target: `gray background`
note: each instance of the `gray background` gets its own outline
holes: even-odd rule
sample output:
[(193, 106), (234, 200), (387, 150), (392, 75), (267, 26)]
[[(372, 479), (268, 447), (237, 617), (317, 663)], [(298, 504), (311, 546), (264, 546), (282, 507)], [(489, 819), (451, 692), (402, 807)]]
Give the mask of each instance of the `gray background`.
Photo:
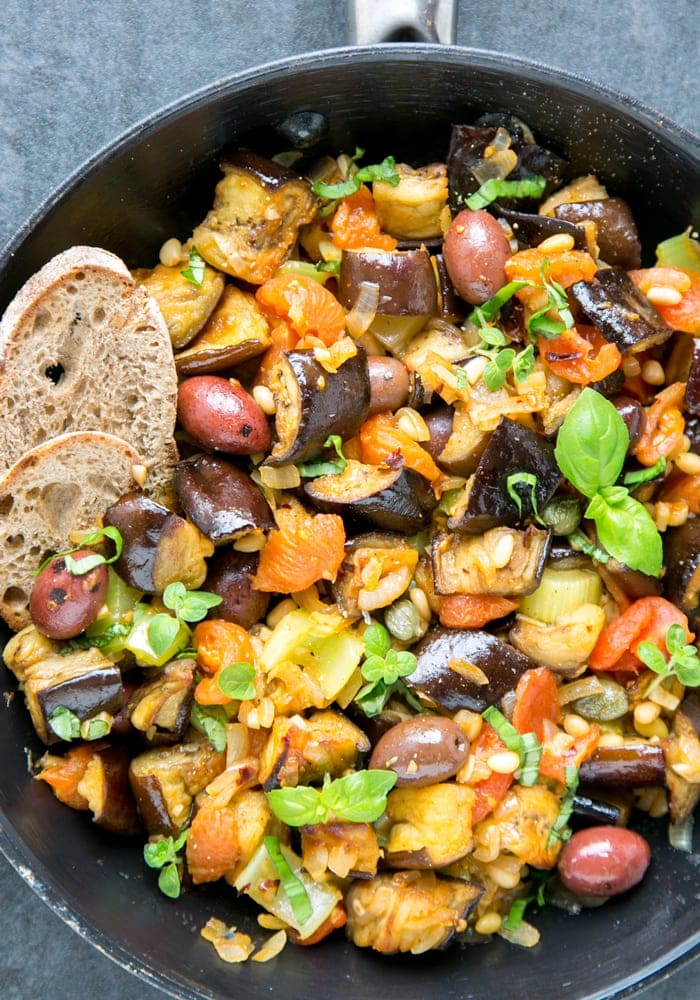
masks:
[[(183, 0), (113, 0), (109, 4), (87, 0), (4, 0), (0, 17), (0, 237), (1, 246), (59, 182), (108, 141), (149, 113), (206, 83), (254, 65), (309, 50), (343, 45), (347, 41), (345, 8), (341, 0)], [(640, 99), (695, 132), (700, 132), (700, 105), (697, 92), (699, 6), (696, 0), (588, 0), (584, 3), (556, 3), (551, 0), (495, 0), (481, 4), (459, 0), (458, 44), (529, 57), (582, 75)], [(53, 1000), (140, 998), (154, 1000), (164, 995), (122, 971), (74, 934), (35, 897), (4, 859), (0, 858), (0, 894), (4, 914), (0, 960), (0, 995), (8, 1000), (51, 994)], [(683, 1000), (700, 997), (700, 959), (641, 993), (643, 1000)]]

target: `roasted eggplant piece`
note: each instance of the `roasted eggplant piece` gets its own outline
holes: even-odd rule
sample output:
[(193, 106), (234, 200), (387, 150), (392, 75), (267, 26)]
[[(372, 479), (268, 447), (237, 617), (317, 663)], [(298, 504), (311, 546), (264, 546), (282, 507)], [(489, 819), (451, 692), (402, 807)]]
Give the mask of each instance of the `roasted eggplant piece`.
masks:
[(207, 574), (204, 585), (205, 590), (222, 598), (222, 603), (210, 612), (211, 617), (219, 618), (236, 623), (248, 629), (265, 617), (270, 601), (270, 594), (254, 589), (252, 580), (258, 568), (259, 560), (259, 552), (248, 553), (229, 548), (224, 548), (217, 551), (209, 561)]
[(400, 240), (423, 240), (442, 236), (441, 215), (447, 204), (448, 190), (446, 166), (439, 162), (416, 168), (400, 162), (396, 168), (400, 183), (392, 185), (384, 181), (373, 181), (372, 192), (381, 228)]
[(585, 232), (581, 227), (574, 224), (575, 220), (567, 221), (563, 218), (558, 218), (508, 209), (495, 202), (491, 207), (494, 215), (506, 221), (510, 226), (514, 236), (520, 245), (527, 247), (534, 247), (550, 236), (561, 234), (569, 235), (573, 238), (575, 249), (585, 250), (587, 245)]
[(302, 826), (301, 833), (302, 857), (305, 869), (318, 881), (323, 881), (328, 871), (340, 878), (372, 878), (377, 873), (377, 867), (381, 854), (375, 830), (369, 823), (337, 822)]
[(358, 536), (346, 545), (346, 555), (333, 586), (333, 591), (341, 612), (350, 617), (358, 617), (365, 612), (370, 612), (390, 605), (404, 593), (409, 585), (418, 562), (418, 550), (398, 534), (375, 532)]
[(605, 199), (563, 203), (555, 208), (555, 218), (576, 224), (586, 221), (594, 222), (596, 226), (596, 239), (601, 257), (607, 264), (619, 266), (627, 270), (639, 268), (641, 264), (641, 246), (636, 225), (628, 204), (619, 197)]
[(52, 716), (59, 710), (66, 710), (74, 715), (81, 724), (81, 735), (86, 735), (90, 720), (98, 718), (110, 728), (112, 719), (122, 708), (124, 697), (120, 670), (97, 649), (92, 648), (65, 654), (52, 653), (25, 667), (22, 686), (29, 711), (37, 733), (45, 744), (57, 743), (60, 738), (51, 726)]
[(628, 743), (618, 747), (600, 747), (580, 765), (580, 781), (588, 785), (612, 786), (624, 788), (632, 788), (664, 784), (664, 755), (660, 744), (640, 743)]
[(695, 689), (686, 694), (674, 717), (672, 736), (663, 742), (663, 750), (666, 763), (666, 782), (670, 791), (669, 806), (672, 822), (676, 824), (684, 823), (691, 815), (700, 799), (700, 693)]
[(408, 953), (419, 954), (444, 947), (456, 932), (466, 931), (467, 919), (483, 893), (480, 887), (470, 882), (441, 877), (432, 872), (403, 871), (392, 874), (381, 874), (369, 882), (357, 881), (352, 884), (346, 898), (348, 918), (347, 928), (350, 939), (357, 947), (369, 947), (383, 954)]
[(491, 528), (482, 535), (461, 535), (439, 532), (434, 536), (431, 549), (435, 589), (438, 594), (491, 594), (496, 596), (515, 597), (524, 596), (536, 590), (546, 562), (552, 535), (531, 525), (523, 531), (506, 527)]
[(358, 431), (367, 415), (370, 399), (370, 386), (365, 352), (358, 346), (358, 353), (343, 363), (336, 373), (326, 371), (316, 359), (312, 350), (290, 351), (281, 358), (271, 374), (270, 386), (275, 397), (277, 441), (264, 464), (274, 466), (304, 461), (317, 456), (322, 451), (324, 442), (330, 435), (338, 435), (344, 438), (351, 436)]
[(664, 540), (664, 561), (667, 568), (664, 583), (665, 594), (675, 604), (688, 616), (690, 629), (696, 633), (700, 632), (700, 517), (690, 517), (683, 526), (671, 528), (666, 532)]
[(203, 328), (185, 349), (174, 356), (177, 373), (181, 377), (214, 373), (231, 368), (263, 353), (270, 344), (269, 325), (253, 294), (243, 290), (234, 285), (227, 285), (216, 307)]
[(366, 465), (350, 459), (343, 472), (337, 475), (321, 476), (305, 484), (304, 491), (316, 509), (329, 513), (340, 513), (348, 518), (386, 530), (411, 535), (428, 524), (436, 501), (428, 480), (411, 469)]
[(629, 809), (625, 810), (621, 805), (598, 798), (582, 792), (575, 795), (573, 801), (573, 811), (577, 816), (600, 825), (607, 825), (626, 826), (626, 813), (629, 813)]
[(545, 666), (560, 677), (575, 677), (584, 671), (588, 659), (606, 622), (605, 613), (602, 607), (597, 604), (587, 602), (572, 610), (559, 615), (553, 623), (546, 623), (529, 617), (525, 614), (516, 614), (515, 622), (509, 633), (509, 640), (514, 646), (541, 666)]
[(27, 626), (12, 636), (5, 646), (2, 655), (6, 666), (10, 669), (21, 684), (25, 681), (29, 669), (42, 660), (58, 652), (61, 647), (60, 643), (49, 638), (38, 631), (33, 624)]
[(430, 440), (426, 444), (426, 448), (435, 460), (445, 469), (455, 475), (468, 476), (474, 472), (489, 441), (489, 434), (478, 427), (471, 417), (468, 407), (457, 401), (454, 407), (439, 405), (424, 417), (430, 433)]
[(598, 270), (592, 280), (575, 282), (569, 290), (589, 321), (612, 343), (622, 352), (638, 353), (665, 342), (673, 332), (671, 328), (621, 267), (612, 267)]
[(200, 587), (206, 576), (205, 558), (213, 553), (215, 547), (195, 526), (170, 510), (139, 493), (134, 492), (124, 496), (108, 509), (104, 518), (105, 525), (115, 526), (120, 532), (124, 543), (121, 555), (115, 564), (115, 570), (130, 586), (144, 593), (159, 594), (172, 582), (181, 581), (189, 589)]
[(343, 252), (339, 282), (339, 300), (346, 309), (351, 309), (356, 302), (362, 282), (371, 282), (379, 287), (378, 316), (433, 316), (437, 310), (437, 286), (430, 256), (426, 250), (396, 251), (366, 250), (347, 250)]
[(220, 299), (224, 289), (224, 276), (210, 267), (205, 267), (201, 284), (195, 284), (184, 278), (181, 265), (172, 267), (159, 264), (152, 270), (138, 269), (133, 272), (134, 278), (155, 300), (166, 323), (173, 348), (177, 350), (184, 347), (196, 336), (206, 323)]
[(203, 455), (180, 462), (175, 470), (174, 483), (176, 496), (183, 511), (192, 523), (212, 542), (216, 545), (232, 541), (241, 536), (271, 530), (275, 525), (270, 508), (258, 487), (244, 471), (232, 463), (217, 456)]
[(299, 228), (313, 219), (317, 203), (307, 181), (270, 160), (247, 151), (238, 151), (225, 159), (220, 165), (225, 177), (217, 184), (213, 206), (204, 220), (193, 232), (192, 240), (203, 258), (217, 269), (249, 283), (258, 285), (270, 278), (285, 259), (297, 239)]
[(560, 811), (560, 798), (550, 790), (540, 785), (526, 786), (515, 784), (497, 804), (492, 813), (480, 826), (480, 837), (488, 839), (488, 831), (496, 828), (500, 837), (500, 850), (516, 856), (520, 862), (538, 868), (548, 869), (553, 867), (561, 846), (561, 841), (551, 833)]
[[(448, 528), (452, 531), (471, 533), (482, 533), (498, 524), (514, 525), (531, 521), (543, 510), (562, 482), (562, 475), (555, 460), (553, 445), (541, 435), (519, 423), (503, 416), (492, 434), (480, 459), (473, 478), (455, 512), (448, 522)], [(519, 502), (511, 494), (517, 494)]]
[(187, 730), (193, 700), (194, 680), (196, 660), (183, 659), (172, 661), (152, 680), (138, 687), (132, 694), (128, 703), (128, 713), (132, 727), (141, 734), (149, 746), (169, 745), (183, 739)]
[(225, 769), (226, 754), (215, 750), (207, 739), (193, 739), (173, 746), (149, 750), (132, 759), (129, 770), (129, 779), (140, 816), (149, 835), (173, 836), (189, 823), (194, 797)]
[(461, 324), (464, 320), (466, 315), (465, 303), (458, 295), (448, 273), (443, 253), (433, 254), (433, 265), (435, 269), (438, 291), (438, 314), (445, 322)]
[(60, 757), (46, 753), (39, 761), (39, 770), (36, 777), (50, 785), (59, 800), (74, 809), (91, 812), (95, 823), (107, 831), (123, 837), (131, 837), (139, 834), (142, 830), (128, 780), (129, 754), (127, 748), (100, 744), (83, 744)]
[(416, 669), (403, 681), (418, 697), (451, 713), (464, 708), (474, 711), (481, 712), (490, 705), (498, 704), (504, 695), (515, 688), (520, 677), (525, 671), (537, 666), (532, 660), (489, 632), (480, 630), (459, 630), (435, 627), (412, 649), (418, 659)]
[(386, 814), (388, 829), (388, 837), (384, 853), (384, 863), (393, 868), (426, 869), (441, 868), (458, 860), (472, 850), (472, 810), (475, 799), (475, 792), (470, 786), (449, 782), (445, 782), (421, 787), (404, 787), (392, 790), (387, 797)]
[(260, 755), (260, 780), (266, 790), (281, 787), (294, 787), (300, 784), (320, 782), (327, 773), (333, 778), (338, 777), (356, 765), (359, 755), (371, 749), (366, 734), (340, 712), (329, 710), (312, 713), (307, 720), (298, 715), (288, 717), (276, 716), (269, 737)]

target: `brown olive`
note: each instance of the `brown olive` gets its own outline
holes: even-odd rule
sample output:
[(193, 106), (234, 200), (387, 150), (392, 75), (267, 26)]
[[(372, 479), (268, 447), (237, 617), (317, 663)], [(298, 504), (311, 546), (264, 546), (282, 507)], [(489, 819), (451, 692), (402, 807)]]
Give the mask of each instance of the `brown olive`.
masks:
[(248, 629), (265, 616), (270, 600), (270, 594), (254, 590), (252, 579), (258, 568), (259, 552), (243, 552), (227, 547), (217, 551), (208, 563), (208, 569), (204, 589), (222, 598), (222, 604), (211, 610), (211, 617), (224, 619)]
[(563, 847), (558, 862), (559, 875), (564, 886), (572, 892), (584, 896), (610, 896), (622, 893), (630, 889), (642, 879), (650, 862), (650, 848), (648, 842), (640, 835), (627, 829), (613, 826), (595, 826), (575, 833)]
[(612, 400), (618, 412), (623, 419), (627, 428), (630, 440), (629, 451), (633, 450), (638, 442), (642, 432), (644, 420), (644, 410), (640, 402), (632, 397), (622, 394), (613, 398)]
[(389, 411), (394, 411), (406, 404), (409, 393), (409, 375), (405, 365), (398, 359), (390, 357), (376, 356), (370, 356), (367, 360), (367, 364), (370, 386), (370, 394), (369, 415)]
[(244, 455), (267, 451), (271, 443), (271, 433), (266, 417), (252, 396), (235, 380), (212, 375), (203, 375), (186, 379), (179, 386), (178, 393), (177, 416), (183, 428), (202, 447), (235, 455)]
[(477, 305), (486, 301), (506, 283), (505, 262), (512, 254), (503, 230), (495, 218), (486, 211), (473, 211), (466, 209), (456, 215), (446, 235), (443, 249), (445, 264), (450, 278), (459, 295), (470, 304)]
[(369, 764), (370, 769), (390, 769), (398, 774), (397, 787), (406, 786), (420, 787), (441, 782), (455, 775), (465, 762), (469, 752), (469, 744), (457, 723), (444, 717), (422, 715), (404, 721), (392, 727), (380, 738), (373, 751)]
[(95, 553), (90, 549), (76, 551), (69, 556), (55, 556), (37, 577), (32, 590), (29, 607), (32, 620), (37, 629), (49, 638), (61, 640), (72, 638), (83, 632), (95, 619), (105, 600), (108, 583), (108, 568), (103, 562), (83, 573), (68, 567), (78, 566), (85, 557), (94, 557)]

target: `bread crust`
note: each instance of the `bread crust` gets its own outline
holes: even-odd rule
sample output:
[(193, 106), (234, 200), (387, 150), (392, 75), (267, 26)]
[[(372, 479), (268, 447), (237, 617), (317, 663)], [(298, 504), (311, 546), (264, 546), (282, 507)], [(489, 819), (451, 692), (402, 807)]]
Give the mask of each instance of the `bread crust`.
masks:
[(158, 306), (132, 278), (125, 264), (113, 254), (100, 248), (76, 246), (54, 257), (22, 287), (0, 321), (0, 474), (9, 470), (24, 453), (61, 434), (76, 431), (100, 431), (124, 438), (142, 455), (146, 470), (145, 492), (164, 503), (172, 497), (172, 476), (177, 459), (174, 432), (176, 416), (177, 381), (169, 335)]
[(100, 525), (104, 511), (122, 495), (136, 487), (133, 469), (142, 462), (141, 456), (129, 443), (118, 437), (100, 432), (72, 432), (52, 439), (23, 455), (0, 481), (0, 614), (12, 629), (17, 631), (30, 623), (28, 603), (34, 580), (34, 572), (47, 555), (73, 547), (71, 533), (87, 531)]

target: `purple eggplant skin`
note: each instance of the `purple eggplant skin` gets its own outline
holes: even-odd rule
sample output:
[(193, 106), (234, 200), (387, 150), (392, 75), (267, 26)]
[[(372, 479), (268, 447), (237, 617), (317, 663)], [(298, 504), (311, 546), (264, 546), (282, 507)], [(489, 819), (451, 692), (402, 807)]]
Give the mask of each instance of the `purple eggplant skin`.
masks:
[(627, 788), (664, 785), (665, 769), (664, 753), (660, 744), (639, 743), (635, 744), (627, 744), (617, 747), (600, 747), (586, 760), (580, 766), (579, 775), (581, 782), (589, 785), (612, 786)]
[(268, 457), (263, 464), (273, 466), (306, 461), (317, 456), (323, 449), (325, 440), (331, 435), (350, 437), (358, 431), (368, 413), (370, 401), (370, 383), (365, 352), (358, 346), (358, 353), (343, 363), (335, 374), (327, 371), (319, 364), (311, 350), (290, 351), (282, 357), (272, 373), (271, 384), (277, 407), (276, 418), (277, 441)]
[[(449, 629), (439, 626), (432, 629), (411, 649), (417, 658), (416, 670), (404, 679), (407, 686), (421, 699), (449, 712), (465, 709), (481, 712), (490, 705), (497, 705), (505, 694), (513, 690), (522, 674), (537, 665), (531, 659), (491, 633), (481, 630), (467, 630)], [(478, 667), (488, 678), (488, 684), (478, 684), (450, 667), (450, 663), (464, 661)]]
[(573, 810), (576, 815), (600, 825), (613, 825), (620, 826), (624, 825), (623, 809), (618, 805), (596, 798), (592, 797), (585, 793), (579, 793), (574, 796), (573, 803)]
[(428, 480), (411, 469), (401, 468), (378, 468), (349, 462), (344, 472), (339, 475), (322, 476), (305, 484), (304, 491), (315, 508), (325, 513), (336, 513), (364, 525), (411, 535), (428, 525), (437, 502)]
[(42, 713), (47, 723), (48, 743), (58, 741), (47, 722), (57, 708), (65, 708), (74, 713), (81, 722), (104, 712), (115, 717), (122, 708), (124, 701), (124, 693), (120, 669), (115, 666), (94, 668), (83, 674), (52, 685), (50, 684), (37, 692), (37, 699)]
[(227, 547), (218, 550), (208, 562), (207, 576), (203, 588), (207, 591), (222, 598), (222, 604), (211, 610), (208, 617), (229, 621), (248, 629), (265, 617), (270, 601), (270, 594), (256, 591), (251, 580), (257, 571), (259, 560), (259, 552), (242, 552)]
[(221, 163), (222, 170), (227, 166), (248, 172), (261, 184), (270, 190), (277, 190), (289, 182), (299, 180), (299, 175), (277, 163), (249, 150), (241, 149), (228, 154)]
[(437, 288), (435, 274), (428, 251), (422, 249), (405, 251), (367, 250), (344, 250), (342, 257), (338, 291), (339, 300), (346, 309), (351, 309), (357, 300), (362, 282), (369, 282), (379, 285), (379, 298), (376, 315), (403, 316), (431, 316), (437, 312)]
[(630, 441), (628, 449), (628, 453), (632, 452), (636, 446), (642, 434), (644, 422), (644, 410), (642, 404), (635, 398), (624, 394), (620, 394), (613, 397), (611, 401), (624, 421), (628, 431)]
[(598, 328), (605, 338), (619, 348), (621, 352), (638, 353), (665, 342), (671, 335), (673, 331), (624, 270), (618, 266), (598, 270), (591, 281), (578, 281), (572, 285), (570, 291), (580, 308), (591, 323)]
[(138, 733), (146, 746), (152, 747), (174, 744), (184, 739), (188, 728), (194, 695), (196, 660), (172, 660), (150, 680), (140, 685), (132, 692), (127, 706), (130, 719), (134, 717), (132, 724), (132, 734)]
[(690, 341), (692, 345), (690, 361), (686, 381), (685, 404), (688, 413), (697, 416), (700, 412), (700, 338), (696, 337), (689, 338), (685, 337), (683, 341)]
[(216, 456), (201, 455), (196, 458), (181, 461), (176, 468), (174, 479), (175, 493), (183, 511), (202, 533), (216, 545), (228, 542), (252, 531), (269, 531), (275, 524), (270, 507), (259, 489), (244, 471), (232, 463)]
[(496, 217), (508, 222), (519, 245), (525, 248), (535, 247), (545, 239), (553, 235), (563, 234), (572, 236), (574, 243), (574, 249), (585, 250), (587, 245), (585, 231), (579, 226), (575, 225), (573, 221), (569, 222), (555, 217), (517, 211), (505, 208), (497, 202), (490, 207)]
[[(540, 434), (511, 419), (503, 417), (493, 432), (477, 466), (465, 509), (448, 520), (448, 529), (462, 533), (481, 533), (498, 525), (513, 526), (532, 519), (544, 508), (562, 482), (562, 476), (555, 459), (553, 445)], [(534, 491), (536, 509), (532, 508), (532, 487), (511, 481), (511, 485), (521, 499), (521, 510), (508, 491), (508, 478), (521, 474), (536, 476)]]
[(628, 204), (622, 198), (614, 197), (606, 199), (562, 204), (555, 209), (555, 218), (575, 224), (585, 221), (595, 222), (597, 226), (596, 241), (600, 251), (600, 256), (607, 264), (619, 266), (627, 270), (641, 268), (641, 244), (635, 222)]
[(466, 317), (467, 311), (465, 304), (458, 295), (448, 273), (443, 253), (433, 255), (433, 264), (435, 268), (438, 291), (438, 313), (441, 318), (448, 322), (458, 325), (462, 323)]
[(700, 518), (691, 517), (681, 526), (668, 529), (664, 536), (664, 562), (666, 566), (666, 573), (664, 579), (664, 591), (668, 599), (677, 606), (688, 616), (690, 629), (697, 634), (700, 630)]

